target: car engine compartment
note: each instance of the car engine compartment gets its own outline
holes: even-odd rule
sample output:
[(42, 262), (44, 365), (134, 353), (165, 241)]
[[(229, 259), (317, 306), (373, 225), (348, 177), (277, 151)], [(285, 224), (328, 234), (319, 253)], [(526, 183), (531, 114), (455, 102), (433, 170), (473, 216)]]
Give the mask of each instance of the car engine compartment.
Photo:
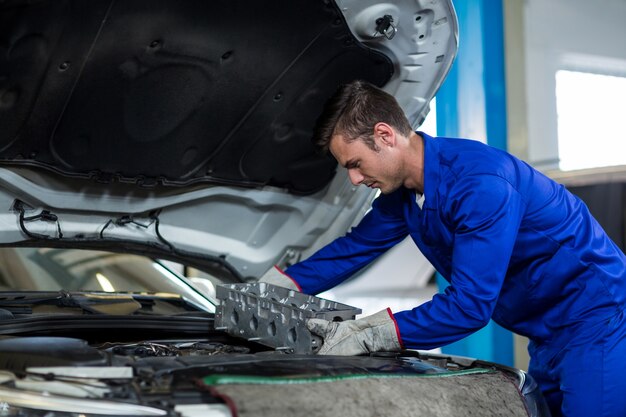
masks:
[[(199, 409), (206, 415), (240, 416), (263, 407), (276, 406), (276, 393), (286, 389), (292, 391), (292, 398), (308, 395), (320, 395), (330, 389), (351, 392), (355, 390), (378, 390), (380, 386), (394, 387), (398, 390), (411, 390), (412, 384), (449, 384), (455, 379), (477, 389), (499, 386), (518, 402), (517, 408), (523, 409), (515, 379), (480, 363), (455, 361), (451, 358), (408, 351), (400, 353), (381, 353), (364, 356), (345, 357), (291, 354), (250, 345), (217, 342), (209, 339), (121, 341), (91, 344), (79, 338), (37, 336), (33, 337), (11, 337), (0, 340), (0, 404), (4, 407), (36, 407), (68, 413), (101, 414), (193, 416)], [(457, 375), (464, 378), (436, 378)], [(381, 385), (381, 379), (393, 379)], [(285, 384), (276, 390), (275, 384)], [(36, 415), (29, 413), (8, 415)]]

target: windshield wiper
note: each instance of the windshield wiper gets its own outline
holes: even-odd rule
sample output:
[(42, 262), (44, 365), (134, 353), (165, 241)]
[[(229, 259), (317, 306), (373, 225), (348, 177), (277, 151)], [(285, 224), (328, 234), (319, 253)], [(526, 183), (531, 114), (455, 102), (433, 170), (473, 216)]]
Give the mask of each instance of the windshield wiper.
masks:
[(122, 294), (100, 294), (72, 293), (62, 290), (57, 292), (29, 293), (19, 292), (3, 293), (0, 297), (0, 308), (18, 314), (29, 314), (25, 308), (29, 309), (32, 314), (32, 309), (45, 305), (55, 306), (61, 308), (72, 308), (81, 309), (86, 312), (94, 314), (126, 315), (134, 313), (142, 308), (142, 304), (135, 300), (132, 295)]

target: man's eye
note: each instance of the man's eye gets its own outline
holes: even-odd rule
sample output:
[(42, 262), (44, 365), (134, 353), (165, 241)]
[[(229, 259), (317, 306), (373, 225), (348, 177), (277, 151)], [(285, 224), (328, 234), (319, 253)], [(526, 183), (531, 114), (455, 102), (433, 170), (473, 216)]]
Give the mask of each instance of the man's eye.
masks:
[(360, 167), (360, 161), (350, 161), (344, 166), (348, 169), (355, 169)]

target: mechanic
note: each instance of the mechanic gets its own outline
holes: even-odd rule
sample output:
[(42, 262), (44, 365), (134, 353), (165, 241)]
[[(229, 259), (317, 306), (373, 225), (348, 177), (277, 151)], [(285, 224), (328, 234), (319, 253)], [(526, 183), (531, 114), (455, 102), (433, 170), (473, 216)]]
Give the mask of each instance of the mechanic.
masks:
[(626, 257), (594, 219), (583, 202), (563, 187), (508, 153), (472, 140), (433, 137), (413, 130), (394, 97), (365, 82), (357, 81), (343, 86), (329, 99), (317, 123), (314, 140), (321, 149), (329, 151), (348, 172), (352, 183), (380, 189), (381, 194), (358, 225), (305, 260), (282, 271), (274, 267), (260, 280), (316, 295), (341, 283), (408, 235), (450, 286), (429, 301), (408, 311), (393, 313), (388, 309), (358, 320), (331, 322), (311, 318), (306, 326), (325, 340), (320, 354), (352, 355), (376, 351), (396, 351), (403, 348), (431, 349), (452, 343), (484, 327), (491, 319), (507, 329), (530, 338), (530, 373), (540, 385), (554, 416), (626, 416), (626, 379), (623, 375), (626, 352), (626, 320), (624, 313), (626, 290)]

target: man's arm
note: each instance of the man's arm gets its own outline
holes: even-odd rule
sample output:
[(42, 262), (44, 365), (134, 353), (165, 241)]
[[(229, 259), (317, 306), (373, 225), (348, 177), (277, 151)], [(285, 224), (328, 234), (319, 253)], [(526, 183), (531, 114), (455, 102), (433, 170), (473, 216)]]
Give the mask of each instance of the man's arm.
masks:
[(526, 205), (521, 196), (505, 179), (493, 176), (476, 176), (459, 182), (447, 196), (444, 211), (455, 229), (450, 285), (443, 294), (436, 294), (432, 300), (411, 310), (399, 312), (394, 315), (399, 327), (402, 340), (406, 347), (419, 349), (429, 349), (442, 346), (458, 340), (485, 326), (490, 319), (497, 302), (507, 272), (508, 266)]
[(393, 211), (401, 210), (398, 201), (401, 197), (400, 192), (387, 196), (382, 196), (375, 200), (370, 211), (366, 214), (359, 224), (343, 237), (338, 238), (318, 251), (307, 259), (291, 266), (284, 271), (300, 287), (302, 292), (309, 294), (318, 294), (339, 284), (367, 265), (390, 248), (404, 239), (409, 233), (404, 219)]

